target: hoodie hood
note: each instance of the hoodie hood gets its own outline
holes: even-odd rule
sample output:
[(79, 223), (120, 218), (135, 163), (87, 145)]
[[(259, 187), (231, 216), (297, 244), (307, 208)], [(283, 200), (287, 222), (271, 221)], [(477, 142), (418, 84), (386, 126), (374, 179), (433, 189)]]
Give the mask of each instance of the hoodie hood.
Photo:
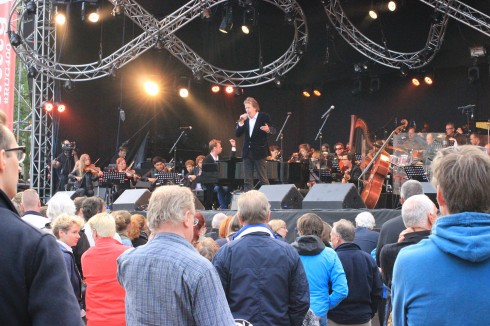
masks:
[(299, 255), (308, 256), (312, 256), (317, 255), (325, 249), (325, 245), (319, 237), (312, 235), (308, 235), (306, 236), (302, 236), (296, 239), (296, 241), (291, 245), (298, 251)]
[(490, 259), (490, 214), (469, 212), (462, 213), (441, 217), (437, 219), (433, 227), (431, 236), (429, 237), (440, 250), (446, 253), (451, 254), (467, 261), (474, 262), (481, 262)]

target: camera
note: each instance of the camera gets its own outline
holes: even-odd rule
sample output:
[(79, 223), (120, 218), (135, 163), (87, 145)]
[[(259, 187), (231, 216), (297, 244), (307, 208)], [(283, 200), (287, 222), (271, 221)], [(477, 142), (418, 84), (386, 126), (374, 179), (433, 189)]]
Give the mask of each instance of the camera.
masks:
[(62, 145), (62, 150), (65, 151), (69, 151), (76, 150), (76, 142), (73, 141), (68, 144), (64, 143)]

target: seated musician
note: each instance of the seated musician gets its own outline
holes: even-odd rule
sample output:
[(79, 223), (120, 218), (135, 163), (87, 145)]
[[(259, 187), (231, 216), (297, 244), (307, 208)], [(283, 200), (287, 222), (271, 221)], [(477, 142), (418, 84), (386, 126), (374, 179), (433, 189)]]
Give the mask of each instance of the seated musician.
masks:
[(362, 172), (360, 168), (355, 164), (355, 154), (353, 153), (345, 152), (340, 155), (340, 160), (341, 158), (344, 168), (345, 168), (342, 180), (340, 181), (343, 183), (353, 183), (356, 187), (358, 186), (359, 176), (360, 176)]
[(185, 163), (185, 167), (186, 171), (184, 177), (184, 186), (188, 187), (193, 190), (196, 188), (196, 175), (194, 175), (195, 163), (193, 160), (187, 160)]
[(118, 152), (116, 156), (115, 154), (111, 160), (112, 165), (114, 163), (118, 164), (117, 163), (117, 159), (122, 158), (126, 159), (126, 157), (128, 152), (128, 148), (125, 146), (120, 146), (118, 150)]
[(116, 161), (116, 171), (118, 172), (122, 172), (126, 173), (126, 177), (123, 184), (119, 184), (115, 185), (115, 191), (113, 195), (113, 201), (115, 201), (126, 189), (130, 189), (134, 187), (137, 181), (140, 177), (136, 174), (134, 170), (128, 169), (127, 164), (125, 159), (121, 157), (119, 157)]
[(299, 150), (297, 153), (293, 153), (291, 159), (287, 162), (292, 163), (309, 163), (310, 153), (310, 149), (311, 151), (310, 145), (306, 143), (298, 145)]
[(275, 145), (270, 145), (272, 146), (269, 146), (270, 155), (266, 157), (266, 160), (273, 161), (280, 161), (280, 157), (281, 153), (280, 154), (280, 149), (279, 147)]
[(338, 142), (334, 145), (335, 153), (335, 159), (336, 157), (339, 161), (340, 160), (340, 156), (344, 153), (345, 149), (343, 144), (342, 142)]
[(82, 154), (77, 165), (78, 169), (72, 171), (69, 175), (69, 179), (76, 182), (74, 188), (75, 192), (76, 190), (75, 197), (85, 196), (90, 197), (94, 196), (94, 187), (93, 182), (99, 179), (103, 174), (94, 164), (91, 164), (90, 156), (87, 154)]
[(330, 150), (329, 145), (327, 143), (323, 143), (321, 146), (321, 153), (324, 160), (328, 160), (328, 158)]
[(151, 191), (153, 191), (157, 186), (161, 186), (163, 184), (158, 183), (158, 180), (156, 176), (159, 173), (168, 172), (168, 171), (165, 166), (166, 161), (162, 158), (159, 156), (155, 156), (152, 160), (153, 168), (142, 176), (140, 181), (146, 181), (151, 182), (151, 185), (149, 189)]
[(320, 174), (319, 170), (328, 168), (327, 164), (327, 160), (325, 160), (319, 151), (315, 151), (311, 156), (310, 160), (309, 165), (310, 172), (309, 181), (306, 185), (310, 188), (315, 184), (320, 182)]
[[(205, 193), (205, 201), (204, 205), (206, 209), (212, 209), (213, 199), (213, 192), (216, 192), (218, 196), (218, 200), (221, 210), (227, 209), (231, 201), (231, 192), (228, 186), (223, 186), (218, 184), (210, 185), (209, 184), (205, 186), (207, 189)], [(209, 148), (210, 152), (205, 158), (202, 163), (205, 164), (210, 164), (214, 163), (223, 159), (220, 155), (222, 151), (221, 140), (216, 139), (212, 139), (209, 143)], [(236, 141), (233, 139), (229, 139), (230, 143), (232, 147), (231, 153), (231, 157), (236, 157)]]

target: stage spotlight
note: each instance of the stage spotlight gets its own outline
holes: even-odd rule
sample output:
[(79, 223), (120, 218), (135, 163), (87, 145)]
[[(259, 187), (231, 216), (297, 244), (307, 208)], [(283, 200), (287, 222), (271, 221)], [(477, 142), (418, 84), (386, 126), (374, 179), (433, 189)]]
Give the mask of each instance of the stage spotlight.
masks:
[(393, 11), (391, 12), (395, 11), (397, 6), (395, 1), (389, 1), (387, 6), (389, 11)]
[(199, 69), (193, 73), (193, 77), (195, 81), (199, 83), (200, 82), (203, 80), (204, 74), (202, 70)]
[(476, 66), (471, 66), (473, 67), (469, 67), (467, 73), (468, 80), (470, 84), (474, 84), (480, 77), (479, 68)]
[(13, 31), (9, 31), (8, 33), (10, 42), (13, 47), (16, 47), (22, 44), (22, 40), (20, 36), (16, 33)]
[(221, 23), (219, 29), (222, 33), (230, 33), (233, 27), (233, 18), (232, 7), (230, 6), (226, 6), (225, 8), (225, 12)]
[(82, 21), (88, 20), (88, 21), (92, 23), (96, 23), (100, 20), (100, 16), (98, 12), (98, 8), (91, 5), (85, 2), (82, 2), (81, 13), (81, 17)]
[(291, 11), (289, 11), (285, 13), (285, 20), (286, 24), (290, 25), (294, 25), (293, 24), (295, 20), (294, 13)]
[(189, 96), (190, 84), (190, 80), (188, 77), (184, 76), (180, 76), (177, 83), (177, 87), (179, 94), (180, 97), (186, 98)]
[(211, 91), (214, 93), (218, 93), (220, 90), (220, 86), (218, 85), (214, 85), (211, 87)]
[(312, 92), (310, 88), (304, 88), (302, 92), (303, 96), (308, 98), (312, 96), (311, 95)]
[(149, 80), (144, 83), (144, 88), (147, 94), (151, 96), (155, 96), (158, 95), (159, 91), (159, 86), (157, 82), (150, 80)]
[(66, 106), (64, 104), (60, 103), (58, 104), (57, 105), (57, 110), (59, 113), (63, 113), (66, 109)]
[(44, 111), (45, 110), (47, 112), (51, 112), (53, 110), (54, 106), (52, 102), (48, 101), (43, 104)]
[(417, 77), (413, 77), (411, 80), (412, 84), (413, 85), (417, 87), (421, 85), (419, 84), (421, 84), (419, 79)]
[(56, 24), (62, 26), (60, 25), (64, 25), (66, 22), (66, 16), (64, 10), (58, 7), (55, 8), (55, 12), (54, 19)]
[(299, 56), (303, 56), (306, 50), (306, 47), (304, 43), (298, 43), (296, 44), (295, 53)]
[(358, 94), (362, 92), (362, 81), (360, 77), (358, 77), (353, 79), (353, 87), (352, 91), (351, 91), (353, 95), (354, 95)]
[(283, 84), (284, 80), (284, 76), (280, 75), (279, 75), (275, 77), (273, 81), (274, 85), (278, 88), (281, 88)]
[(424, 76), (424, 80), (425, 84), (430, 85), (432, 85), (434, 81), (433, 75), (431, 74), (427, 74)]
[(28, 69), (28, 77), (31, 78), (36, 78), (38, 75), (38, 71), (34, 66), (30, 66)]
[(25, 7), (28, 14), (36, 14), (37, 10), (37, 6), (34, 0), (31, 0), (26, 3), (26, 7)]
[(243, 95), (244, 91), (243, 88), (237, 87), (236, 88), (235, 86), (234, 91), (235, 96), (238, 96)]
[(245, 34), (250, 34), (252, 27), (255, 23), (255, 12), (254, 8), (249, 8), (245, 10), (243, 14), (243, 22), (241, 28), (242, 32)]
[(312, 90), (313, 95), (317, 96), (318, 97), (322, 95), (321, 88), (317, 86), (313, 87), (313, 92)]
[(369, 16), (374, 20), (378, 18), (378, 16), (376, 12), (376, 10), (375, 12), (372, 8), (369, 12)]
[(225, 88), (225, 92), (228, 94), (232, 94), (234, 91), (234, 90), (233, 86), (226, 86)]
[(212, 12), (210, 8), (205, 8), (201, 13), (201, 19), (205, 21), (211, 21), (212, 16)]
[(400, 76), (404, 78), (405, 77), (408, 75), (408, 72), (406, 67), (401, 67), (399, 72)]
[(380, 89), (380, 81), (379, 77), (374, 76), (370, 78), (369, 93), (373, 93), (379, 91)]
[(64, 89), (67, 91), (71, 91), (73, 88), (73, 84), (71, 80), (66, 80), (63, 85)]
[(116, 2), (113, 9), (111, 13), (112, 16), (118, 16), (122, 14), (123, 10), (123, 6), (116, 1)]

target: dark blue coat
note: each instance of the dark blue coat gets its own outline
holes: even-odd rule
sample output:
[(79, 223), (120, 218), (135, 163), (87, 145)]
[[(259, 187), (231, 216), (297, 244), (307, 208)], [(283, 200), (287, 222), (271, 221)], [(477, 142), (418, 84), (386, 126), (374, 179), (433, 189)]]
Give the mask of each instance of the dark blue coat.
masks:
[(62, 255), (53, 236), (38, 229), (21, 220), (12, 204), (4, 192), (0, 190), (0, 238), (2, 242), (0, 254), (0, 325), (83, 325), (80, 315), (80, 307), (74, 295), (66, 273)]
[(340, 324), (360, 324), (367, 323), (374, 316), (377, 311), (378, 305), (382, 297), (383, 286), (378, 268), (373, 258), (368, 254), (360, 249), (359, 246), (353, 243), (343, 243), (335, 249), (342, 264), (346, 275), (348, 286), (348, 296), (336, 307), (328, 312), (328, 319)]
[(242, 154), (243, 158), (248, 158), (257, 160), (261, 159), (265, 159), (269, 154), (269, 149), (267, 139), (268, 134), (260, 129), (261, 126), (269, 125), (271, 134), (275, 134), (275, 129), (271, 125), (270, 116), (266, 113), (261, 112), (257, 112), (258, 116), (257, 117), (252, 135), (250, 138), (249, 129), (249, 119), (246, 119), (243, 126), (237, 125), (235, 132), (236, 136), (239, 137), (244, 133), (244, 139), (243, 152)]
[(363, 251), (369, 254), (376, 248), (378, 242), (379, 234), (378, 232), (370, 230), (365, 227), (357, 227), (355, 230), (355, 237), (353, 242), (359, 246)]
[(62, 252), (70, 282), (72, 286), (75, 295), (78, 301), (81, 302), (82, 296), (81, 275), (76, 265), (75, 260), (74, 254), (66, 249), (66, 248), (59, 243), (57, 244)]
[(246, 235), (239, 239), (233, 240), (222, 247), (214, 258), (213, 263), (220, 276), (230, 309), (234, 317), (247, 320), (255, 326), (268, 325), (278, 326), (285, 325), (301, 325), (309, 307), (309, 289), (307, 279), (298, 253), (292, 246), (283, 241), (271, 238), (266, 232), (257, 232)]

